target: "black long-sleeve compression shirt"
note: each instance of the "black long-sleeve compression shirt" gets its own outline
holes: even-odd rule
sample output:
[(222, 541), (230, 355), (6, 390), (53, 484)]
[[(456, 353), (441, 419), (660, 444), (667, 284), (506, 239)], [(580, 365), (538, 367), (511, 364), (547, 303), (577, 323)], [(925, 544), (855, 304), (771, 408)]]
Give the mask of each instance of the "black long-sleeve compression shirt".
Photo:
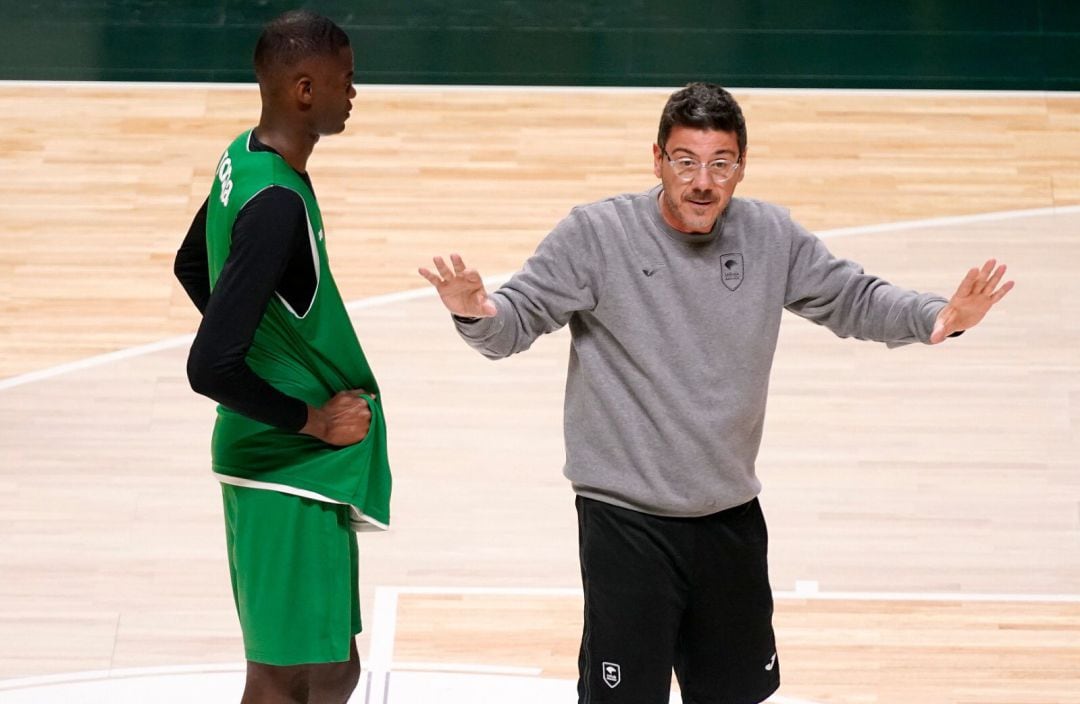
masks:
[[(317, 284), (304, 205), (301, 196), (288, 189), (274, 186), (259, 193), (242, 208), (233, 227), (231, 250), (215, 287), (210, 289), (206, 240), (207, 202), (199, 209), (176, 256), (173, 272), (203, 317), (188, 357), (187, 372), (193, 390), (255, 420), (292, 431), (299, 431), (307, 421), (306, 403), (280, 392), (252, 371), (245, 359), (270, 298), (278, 294), (301, 316), (311, 305)], [(254, 149), (273, 151), (253, 138)]]

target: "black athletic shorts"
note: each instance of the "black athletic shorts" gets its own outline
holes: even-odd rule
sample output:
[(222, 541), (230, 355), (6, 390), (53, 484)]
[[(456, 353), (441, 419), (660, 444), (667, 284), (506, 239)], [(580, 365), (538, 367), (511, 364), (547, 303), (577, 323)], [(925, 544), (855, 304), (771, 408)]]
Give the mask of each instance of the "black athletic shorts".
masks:
[(758, 500), (700, 518), (666, 518), (629, 510), (578, 496), (580, 558), (585, 601), (584, 627), (579, 658), (578, 704), (668, 704), (673, 668), (685, 704), (759, 704), (779, 687), (779, 665), (772, 626), (773, 601), (767, 573), (767, 531)]

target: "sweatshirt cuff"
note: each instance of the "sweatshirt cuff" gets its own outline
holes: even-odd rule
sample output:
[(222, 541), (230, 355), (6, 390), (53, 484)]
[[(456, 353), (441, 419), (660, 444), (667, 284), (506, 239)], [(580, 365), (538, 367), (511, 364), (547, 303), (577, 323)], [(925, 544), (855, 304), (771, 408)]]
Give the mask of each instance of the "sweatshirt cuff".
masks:
[[(458, 332), (464, 339), (477, 341), (485, 339), (498, 332), (503, 326), (500, 314), (492, 317), (477, 318), (465, 317), (452, 314), (452, 319)], [(496, 300), (497, 308), (499, 302)]]
[(943, 308), (947, 305), (948, 301), (944, 298), (939, 296), (935, 296), (923, 304), (923, 309), (927, 315), (925, 328), (919, 331), (919, 340), (924, 344), (929, 344), (931, 335), (938, 317)]

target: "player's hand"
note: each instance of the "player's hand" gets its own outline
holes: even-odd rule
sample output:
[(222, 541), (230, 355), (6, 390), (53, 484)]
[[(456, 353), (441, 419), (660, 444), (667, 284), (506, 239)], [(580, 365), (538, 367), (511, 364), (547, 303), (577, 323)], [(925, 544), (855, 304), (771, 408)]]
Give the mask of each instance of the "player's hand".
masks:
[(998, 286), (1006, 270), (1006, 265), (999, 265), (995, 271), (996, 260), (990, 259), (981, 268), (973, 268), (969, 270), (951, 299), (939, 314), (930, 338), (931, 345), (942, 342), (951, 334), (972, 328), (980, 322), (992, 306), (1001, 300), (1014, 286), (1014, 282), (1010, 281)]
[[(358, 443), (365, 438), (369, 430), (372, 415), (371, 410), (366, 400), (359, 395), (368, 393), (361, 389), (338, 392), (321, 408), (308, 407), (308, 420), (301, 432), (315, 437), (329, 444), (337, 446), (346, 446)], [(371, 398), (375, 398), (375, 394), (370, 394)]]
[(479, 273), (474, 269), (467, 269), (460, 255), (451, 254), (450, 258), (453, 266), (452, 271), (441, 257), (434, 257), (433, 261), (438, 273), (434, 273), (426, 268), (419, 268), (419, 273), (435, 287), (445, 307), (453, 314), (464, 317), (482, 318), (495, 316), (498, 310), (488, 296)]

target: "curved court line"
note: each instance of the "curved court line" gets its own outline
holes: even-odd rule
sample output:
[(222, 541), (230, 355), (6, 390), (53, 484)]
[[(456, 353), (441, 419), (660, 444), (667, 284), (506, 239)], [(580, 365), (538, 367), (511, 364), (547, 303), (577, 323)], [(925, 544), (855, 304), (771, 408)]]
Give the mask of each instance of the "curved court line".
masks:
[[(244, 674), (244, 664), (218, 665), (209, 664), (167, 667), (135, 668), (115, 671), (111, 674), (103, 671), (96, 671), (0, 681), (0, 692), (18, 693), (58, 686), (107, 682), (111, 680), (144, 678), (151, 679), (203, 674)], [(523, 680), (534, 679), (539, 669), (527, 672), (525, 668), (518, 668), (472, 665), (455, 665), (450, 669), (444, 665), (429, 663), (402, 663), (395, 671), (422, 674), (496, 675), (518, 677)], [(351, 701), (362, 701), (368, 704), (385, 704), (379, 700), (373, 700), (370, 685), (373, 673), (365, 667), (361, 680)], [(819, 702), (774, 694), (766, 704), (823, 704)], [(568, 683), (573, 680), (561, 680)]]
[[(135, 668), (122, 668), (111, 670), (94, 670), (7, 679), (0, 679), (0, 692), (31, 689), (62, 684), (87, 683), (108, 680), (206, 674), (234, 673), (243, 674), (246, 670), (246, 662), (216, 663)], [(398, 662), (393, 665), (393, 671), (473, 674), (484, 675), (537, 676), (542, 672), (542, 668), (455, 663)], [(372, 667), (365, 659), (362, 663), (363, 672), (371, 673)]]
[[(992, 222), (1043, 216), (1080, 214), (1080, 205), (1072, 205), (924, 219), (882, 224), (823, 230), (816, 233), (818, 237), (825, 238), (863, 234), (889, 233), (930, 227), (959, 225), (982, 222)], [(97, 367), (113, 362), (189, 345), (194, 338), (194, 334), (187, 334), (62, 364), (0, 380), (0, 391), (52, 378), (75, 371)], [(435, 288), (427, 287), (380, 295), (353, 301), (346, 304), (347, 310), (354, 311), (422, 298), (435, 296)], [(514, 272), (484, 277), (485, 284), (489, 286), (509, 279)]]
[(118, 679), (127, 679), (143, 677), (157, 677), (196, 674), (241, 673), (246, 672), (246, 662), (236, 663), (167, 666), (139, 668), (126, 668), (111, 670), (94, 670), (0, 680), (0, 692), (30, 689), (61, 684), (73, 684)]

